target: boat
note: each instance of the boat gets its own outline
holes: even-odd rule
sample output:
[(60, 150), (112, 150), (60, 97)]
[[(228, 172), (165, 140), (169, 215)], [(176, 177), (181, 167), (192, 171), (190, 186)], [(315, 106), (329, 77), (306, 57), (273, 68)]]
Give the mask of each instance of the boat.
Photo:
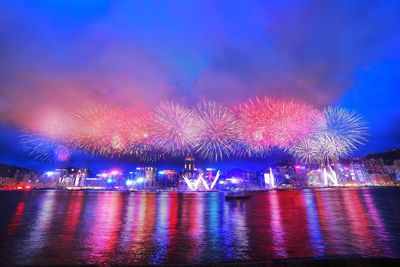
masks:
[(225, 195), (225, 199), (228, 200), (242, 200), (249, 199), (250, 197), (250, 195), (243, 191), (244, 192), (238, 191), (232, 191)]

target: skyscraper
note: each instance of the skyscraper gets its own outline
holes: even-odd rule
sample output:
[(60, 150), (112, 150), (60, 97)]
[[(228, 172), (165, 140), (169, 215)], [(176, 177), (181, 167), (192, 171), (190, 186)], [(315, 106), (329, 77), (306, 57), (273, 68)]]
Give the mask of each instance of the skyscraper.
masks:
[(195, 160), (193, 156), (186, 156), (185, 159), (184, 168), (184, 172), (188, 172), (192, 173), (193, 172), (195, 167), (194, 162)]

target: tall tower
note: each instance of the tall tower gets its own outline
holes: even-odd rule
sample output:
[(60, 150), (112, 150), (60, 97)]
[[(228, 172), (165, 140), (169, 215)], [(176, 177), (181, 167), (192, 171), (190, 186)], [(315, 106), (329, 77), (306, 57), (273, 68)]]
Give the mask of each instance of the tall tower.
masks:
[(195, 160), (193, 156), (186, 156), (185, 159), (184, 168), (184, 172), (193, 172), (195, 167), (194, 162)]

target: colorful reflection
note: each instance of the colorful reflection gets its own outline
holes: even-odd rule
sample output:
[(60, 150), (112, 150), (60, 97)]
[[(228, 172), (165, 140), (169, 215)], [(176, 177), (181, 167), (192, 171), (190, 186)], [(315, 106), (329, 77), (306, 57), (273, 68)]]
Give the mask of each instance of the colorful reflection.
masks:
[(11, 220), (7, 227), (6, 234), (6, 236), (10, 237), (14, 235), (15, 233), (21, 225), (21, 219), (25, 209), (25, 203), (24, 201), (20, 201), (17, 206), (15, 211), (12, 216)]
[(160, 264), (253, 261), (277, 258), (292, 258), (348, 255), (400, 257), (400, 232), (397, 225), (400, 215), (396, 209), (400, 203), (400, 189), (383, 189), (331, 189), (276, 191), (252, 193), (249, 200), (226, 200), (223, 193), (166, 193), (91, 192), (37, 191), (29, 192), (18, 198), (2, 198), (3, 204), (14, 207), (6, 217), (2, 217), (0, 243), (0, 256), (4, 262), (22, 265), (75, 264)]
[(118, 240), (120, 236), (122, 223), (122, 213), (124, 201), (122, 193), (106, 192), (106, 194), (98, 193), (96, 197), (93, 200), (93, 204), (94, 212), (93, 216), (86, 226), (85, 229), (88, 234), (85, 241), (85, 250), (86, 248), (89, 263), (99, 262), (102, 263), (107, 263), (110, 261), (110, 257), (117, 255), (116, 251), (118, 244)]
[(271, 218), (270, 220), (272, 236), (272, 241), (275, 254), (278, 257), (287, 257), (287, 253), (284, 240), (285, 230), (283, 226), (282, 217), (282, 213), (279, 202), (278, 192), (274, 191), (269, 194), (269, 202)]
[(308, 230), (310, 234), (310, 242), (313, 250), (313, 254), (315, 254), (323, 256), (325, 253), (325, 247), (318, 215), (316, 207), (316, 203), (315, 196), (311, 190), (305, 190), (304, 195), (303, 193), (304, 198), (307, 217), (308, 223)]

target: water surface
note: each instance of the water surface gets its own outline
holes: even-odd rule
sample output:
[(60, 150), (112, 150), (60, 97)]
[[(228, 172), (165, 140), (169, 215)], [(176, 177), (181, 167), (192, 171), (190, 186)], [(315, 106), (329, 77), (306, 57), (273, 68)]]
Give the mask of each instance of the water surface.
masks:
[(43, 264), (122, 263), (187, 263), (253, 261), (281, 258), (313, 257), (346, 255), (400, 257), (400, 189), (392, 188), (370, 189), (332, 189), (277, 191), (253, 193), (248, 200), (225, 201), (223, 193), (152, 193), (56, 191), (0, 192), (0, 261), (4, 264)]

